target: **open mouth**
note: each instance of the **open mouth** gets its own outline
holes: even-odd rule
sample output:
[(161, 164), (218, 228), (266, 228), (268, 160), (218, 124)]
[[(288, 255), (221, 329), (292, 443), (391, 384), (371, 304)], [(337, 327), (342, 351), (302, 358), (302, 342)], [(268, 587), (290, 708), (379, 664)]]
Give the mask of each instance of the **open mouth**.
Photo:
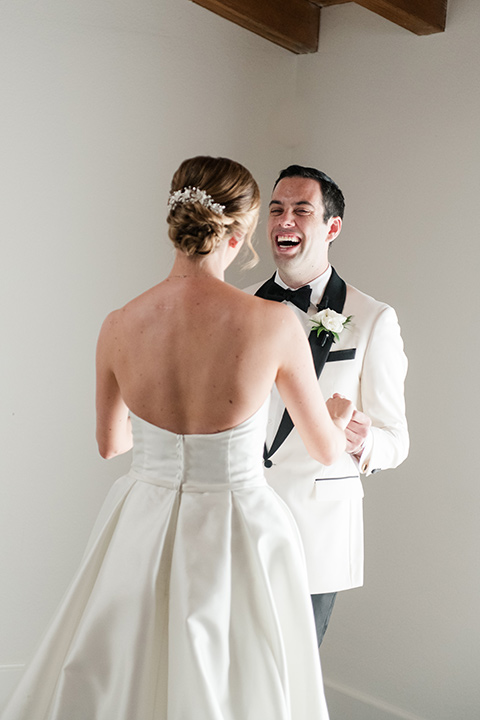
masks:
[(281, 248), (286, 248), (295, 247), (299, 245), (300, 241), (297, 237), (293, 236), (276, 236), (276, 242), (277, 246)]

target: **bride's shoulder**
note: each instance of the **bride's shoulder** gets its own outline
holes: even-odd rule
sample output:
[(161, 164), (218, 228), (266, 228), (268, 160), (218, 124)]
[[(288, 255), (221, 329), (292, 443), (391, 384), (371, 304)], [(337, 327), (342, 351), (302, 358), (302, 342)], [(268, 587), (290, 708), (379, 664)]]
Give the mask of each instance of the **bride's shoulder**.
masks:
[(144, 293), (132, 299), (122, 306), (109, 312), (105, 318), (101, 327), (100, 336), (107, 337), (113, 333), (117, 334), (129, 326), (130, 324), (138, 322), (138, 318), (144, 313), (149, 304), (148, 299), (149, 290)]
[(247, 299), (244, 302), (243, 309), (247, 318), (253, 323), (259, 325), (263, 328), (262, 332), (266, 335), (273, 335), (285, 338), (285, 336), (295, 335), (298, 330), (303, 331), (300, 323), (293, 310), (285, 304), (268, 300), (251, 295), (246, 295)]
[(165, 304), (165, 297), (167, 297), (167, 288), (164, 281), (146, 290), (139, 295), (130, 300), (123, 306), (109, 313), (106, 319), (112, 324), (127, 324), (131, 322), (135, 323), (151, 314), (160, 307)]
[(255, 296), (248, 296), (250, 299), (253, 305), (261, 315), (282, 324), (299, 323), (292, 309), (285, 304), (265, 299)]

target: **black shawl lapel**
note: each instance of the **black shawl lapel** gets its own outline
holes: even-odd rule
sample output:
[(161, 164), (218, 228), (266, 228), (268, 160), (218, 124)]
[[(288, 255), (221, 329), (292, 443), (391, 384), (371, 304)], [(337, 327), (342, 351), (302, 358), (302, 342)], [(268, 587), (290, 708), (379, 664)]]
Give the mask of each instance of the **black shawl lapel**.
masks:
[[(346, 296), (346, 284), (338, 275), (332, 266), (332, 273), (326, 287), (321, 301), (317, 307), (318, 311), (329, 308), (337, 312), (342, 313)], [(318, 338), (316, 332), (312, 330), (308, 339), (312, 352), (317, 378), (320, 376), (326, 362), (333, 340), (333, 336), (329, 333), (323, 332)], [(270, 458), (279, 448), (288, 436), (293, 427), (293, 423), (289, 415), (286, 409), (270, 449), (264, 448), (264, 462), (267, 467), (271, 467), (272, 463)]]

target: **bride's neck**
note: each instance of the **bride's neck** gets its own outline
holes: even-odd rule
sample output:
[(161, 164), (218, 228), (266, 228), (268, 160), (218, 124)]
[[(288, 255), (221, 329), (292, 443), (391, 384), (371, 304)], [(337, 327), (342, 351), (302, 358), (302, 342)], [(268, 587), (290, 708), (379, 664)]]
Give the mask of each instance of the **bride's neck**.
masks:
[(215, 253), (204, 256), (188, 256), (177, 249), (175, 260), (168, 278), (180, 277), (184, 278), (188, 277), (207, 278), (209, 277), (224, 280), (224, 269), (222, 265), (220, 257)]

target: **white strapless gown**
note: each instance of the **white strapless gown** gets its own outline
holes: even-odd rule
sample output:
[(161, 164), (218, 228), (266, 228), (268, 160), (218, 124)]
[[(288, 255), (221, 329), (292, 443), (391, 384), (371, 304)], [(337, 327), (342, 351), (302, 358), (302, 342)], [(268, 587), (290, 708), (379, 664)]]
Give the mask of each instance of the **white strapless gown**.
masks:
[(3, 714), (1, 720), (328, 720), (303, 554), (297, 529), (289, 510), (264, 480), (261, 458), (267, 417), (266, 404), (249, 419), (231, 430), (209, 435), (178, 435), (157, 427), (133, 415), (134, 450), (131, 471), (114, 484), (103, 505), (79, 569), (42, 642)]

